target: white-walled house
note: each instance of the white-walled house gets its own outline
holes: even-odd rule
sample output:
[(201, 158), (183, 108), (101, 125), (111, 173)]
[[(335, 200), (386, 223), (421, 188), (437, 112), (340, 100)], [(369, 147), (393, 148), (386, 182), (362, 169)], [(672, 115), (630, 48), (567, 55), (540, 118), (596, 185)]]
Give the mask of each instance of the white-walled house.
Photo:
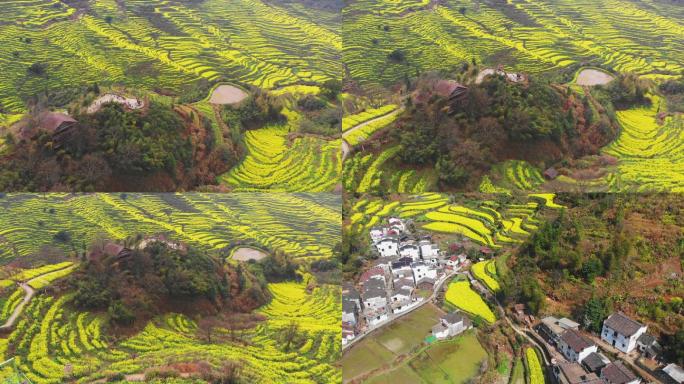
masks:
[(432, 328), (433, 335), (439, 340), (455, 336), (472, 327), (470, 320), (459, 311), (453, 311), (440, 318), (440, 322)]
[(431, 279), (437, 279), (437, 270), (433, 267), (425, 263), (421, 262), (417, 262), (410, 265), (413, 271), (414, 279), (416, 284), (420, 284), (420, 281), (426, 278)]
[(377, 250), (381, 257), (396, 257), (398, 254), (398, 247), (399, 243), (396, 237), (390, 236), (381, 238), (377, 243), (376, 241), (375, 245)]
[(342, 305), (343, 309), (342, 316), (342, 322), (347, 323), (354, 326), (357, 324), (358, 318), (357, 319), (359, 309), (356, 305), (354, 301), (343, 298)]
[(393, 277), (397, 277), (411, 275), (412, 271), (411, 264), (411, 259), (407, 258), (406, 259), (402, 259), (395, 261), (391, 263), (391, 271)]
[(388, 302), (387, 298), (386, 287), (384, 281), (380, 279), (372, 278), (364, 283), (363, 291), (362, 296), (364, 308), (368, 309), (372, 309), (386, 307)]
[(415, 261), (420, 260), (420, 248), (414, 243), (408, 242), (406, 243), (402, 243), (399, 247), (399, 256), (403, 258), (404, 257), (408, 257)]
[(602, 339), (624, 353), (629, 353), (636, 347), (638, 338), (647, 331), (647, 326), (636, 322), (620, 312), (616, 312), (612, 314), (604, 321), (601, 334)]
[(419, 240), (419, 246), (420, 250), (422, 259), (427, 259), (434, 258), (438, 257), (440, 252), (439, 247), (435, 244), (428, 240)]
[(398, 218), (397, 218), (392, 217), (388, 219), (389, 226), (398, 231), (402, 233), (406, 231), (406, 226), (403, 220)]
[(369, 232), (371, 239), (373, 243), (377, 243), (380, 240), (385, 236), (385, 229), (381, 227), (372, 227)]
[(579, 331), (572, 329), (568, 329), (562, 334), (558, 343), (558, 347), (569, 362), (575, 362), (580, 363), (590, 354), (598, 351), (597, 346), (590, 340), (581, 335)]

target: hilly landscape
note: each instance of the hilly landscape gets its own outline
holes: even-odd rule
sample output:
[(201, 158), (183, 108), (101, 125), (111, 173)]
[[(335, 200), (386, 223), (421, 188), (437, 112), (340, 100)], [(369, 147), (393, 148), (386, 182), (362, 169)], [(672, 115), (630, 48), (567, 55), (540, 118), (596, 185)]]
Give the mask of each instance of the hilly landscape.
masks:
[(346, 71), (345, 85), (352, 95), (344, 102), (343, 138), (347, 147), (344, 182), (347, 191), (363, 192), (480, 191), (486, 193), (509, 193), (519, 191), (633, 192), (682, 191), (682, 111), (683, 79), (681, 3), (668, 1), (434, 1), (382, 2), (352, 1), (343, 11), (343, 59)]
[[(276, 1), (124, 1), (110, 0), (94, 1), (5, 1), (0, 16), (1, 41), (0, 110), (0, 188), (7, 191), (162, 191), (192, 190), (243, 191), (263, 190), (286, 191), (332, 191), (339, 182), (341, 160), (339, 155), (341, 15), (338, 2)], [(156, 121), (161, 113), (164, 124), (150, 124), (150, 119)], [(117, 156), (130, 158), (128, 163)]]
[(334, 364), (339, 355), (339, 278), (335, 265), (340, 242), (339, 196), (330, 194), (123, 194), (47, 195), (13, 194), (0, 197), (1, 244), (3, 250), (0, 263), (2, 320), (0, 346), (3, 361), (0, 376), (3, 380), (29, 380), (33, 383), (139, 382), (162, 383), (327, 383), (339, 381), (342, 372)]

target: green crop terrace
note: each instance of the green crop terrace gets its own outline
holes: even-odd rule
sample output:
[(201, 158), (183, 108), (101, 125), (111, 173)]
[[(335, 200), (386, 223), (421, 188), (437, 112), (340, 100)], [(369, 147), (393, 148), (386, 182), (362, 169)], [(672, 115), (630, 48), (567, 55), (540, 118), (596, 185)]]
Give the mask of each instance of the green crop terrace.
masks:
[[(43, 290), (75, 270), (75, 261), (55, 264), (42, 264), (30, 269), (0, 268), (4, 278), (0, 281), (3, 322), (16, 309), (25, 292), (16, 283), (25, 281), (39, 292), (21, 311), (15, 326), (0, 339), (0, 360), (12, 358), (20, 371), (35, 384), (89, 383), (117, 375), (135, 377), (151, 369), (172, 364), (193, 364), (201, 360), (217, 367), (227, 360), (241, 362), (241, 378), (249, 382), (319, 384), (341, 381), (341, 370), (334, 365), (340, 354), (340, 286), (321, 284), (303, 267), (300, 271), (302, 282), (287, 281), (268, 284), (272, 300), (256, 310), (265, 320), (241, 331), (240, 342), (221, 341), (208, 344), (198, 336), (197, 318), (171, 313), (154, 318), (139, 332), (132, 335), (112, 337), (107, 331), (105, 314), (77, 311), (71, 304), (72, 294)], [(16, 262), (25, 257), (29, 260), (45, 246), (61, 247), (68, 251), (80, 247), (99, 237), (121, 240), (137, 234), (167, 234), (170, 238), (213, 252), (242, 243), (271, 251), (283, 251), (293, 256), (302, 265), (314, 260), (331, 258), (334, 245), (340, 242), (340, 196), (331, 194), (281, 194), (277, 193), (215, 194), (188, 193), (184, 194), (93, 194), (79, 195), (57, 194), (30, 194), (4, 195), (0, 198), (2, 230), (2, 264)], [(295, 348), (285, 347), (280, 340), (284, 329), (296, 326), (299, 341)], [(62, 230), (72, 234), (70, 244), (64, 244), (56, 239)], [(9, 366), (0, 368), (0, 379), (12, 377), (13, 369)]]
[[(462, 0), (449, 0), (437, 3), (413, 2), (408, 6), (398, 8), (396, 2), (355, 0), (344, 10), (343, 39), (343, 58), (353, 78), (365, 84), (390, 83), (403, 79), (406, 74), (412, 75), (429, 70), (454, 68), (464, 61), (473, 61), (492, 65), (503, 64), (527, 73), (537, 73), (585, 62), (593, 62), (620, 72), (679, 74), (684, 67), (684, 24), (680, 23), (684, 15), (683, 9), (655, 1), (577, 0), (542, 1), (538, 0), (515, 0), (495, 7), (486, 2), (474, 2)], [(405, 52), (405, 62), (392, 62), (387, 55), (397, 49)]]
[[(7, 0), (0, 12), (0, 59), (3, 69), (0, 73), (0, 111), (5, 115), (26, 112), (25, 99), (40, 91), (93, 83), (113, 83), (150, 90), (162, 89), (177, 91), (201, 77), (212, 81), (228, 80), (270, 89), (284, 85), (300, 83), (319, 83), (339, 76), (340, 66), (337, 58), (341, 43), (336, 18), (322, 10), (306, 11), (295, 5), (282, 7), (257, 0), (210, 0), (201, 2), (132, 0), (124, 3), (111, 0), (93, 0), (87, 8), (77, 8), (55, 0)], [(34, 63), (47, 63), (46, 76), (30, 76), (26, 70)]]
[(54, 243), (53, 237), (60, 231), (67, 229), (80, 247), (101, 236), (120, 240), (140, 234), (167, 234), (176, 240), (209, 250), (218, 250), (233, 245), (238, 241), (274, 251), (279, 250), (298, 258), (306, 259), (327, 258), (332, 256), (332, 249), (339, 240), (340, 196), (331, 194), (282, 194), (278, 193), (218, 194), (187, 193), (183, 194), (92, 194), (81, 195), (37, 194), (7, 195), (0, 199), (3, 213), (0, 217), (0, 263), (38, 251), (42, 245)]
[(363, 233), (389, 217), (411, 218), (415, 221), (416, 227), (428, 232), (457, 235), (470, 239), (476, 243), (496, 249), (520, 243), (533, 232), (537, 230), (540, 223), (539, 215), (546, 209), (556, 210), (564, 208), (554, 202), (554, 194), (531, 194), (520, 201), (503, 203), (487, 198), (496, 196), (480, 195), (483, 197), (467, 202), (451, 202), (448, 194), (424, 193), (417, 195), (404, 195), (400, 200), (388, 201), (377, 198), (362, 198), (355, 201), (346, 224), (352, 232)]

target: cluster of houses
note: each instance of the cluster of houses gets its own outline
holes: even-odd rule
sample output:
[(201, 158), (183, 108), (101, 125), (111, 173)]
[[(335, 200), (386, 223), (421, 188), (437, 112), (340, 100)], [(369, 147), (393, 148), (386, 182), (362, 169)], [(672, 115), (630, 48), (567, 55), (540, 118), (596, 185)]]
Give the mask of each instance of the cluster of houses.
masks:
[[(447, 269), (457, 268), (467, 259), (465, 254), (449, 257), (427, 236), (417, 237), (410, 233), (404, 220), (397, 218), (389, 218), (386, 225), (372, 228), (369, 233), (372, 251), (377, 255), (372, 267), (362, 274), (357, 283), (359, 290), (350, 283), (343, 287), (343, 345), (353, 340), (359, 332), (367, 331), (387, 321), (394, 315), (405, 312), (419, 304), (424, 298), (416, 294), (418, 290), (432, 292), (439, 279), (444, 276)], [(458, 327), (470, 325), (465, 323), (453, 324), (449, 318), (441, 325), (454, 333)], [(445, 334), (443, 329), (440, 336)]]
[[(594, 342), (579, 331), (579, 324), (567, 318), (558, 318), (549, 316), (542, 319), (537, 329), (539, 333), (563, 355), (566, 361), (555, 364), (553, 368), (554, 375), (560, 384), (639, 384), (642, 380), (619, 360), (612, 361), (602, 353)], [(656, 339), (647, 333), (647, 326), (639, 323), (620, 312), (615, 312), (604, 320), (600, 337), (605, 343), (626, 354), (637, 352), (648, 358), (653, 359), (660, 353), (661, 348)], [(677, 367), (681, 375), (681, 368), (675, 366), (669, 368), (677, 377)], [(682, 384), (681, 377), (677, 380), (673, 378), (672, 383)]]

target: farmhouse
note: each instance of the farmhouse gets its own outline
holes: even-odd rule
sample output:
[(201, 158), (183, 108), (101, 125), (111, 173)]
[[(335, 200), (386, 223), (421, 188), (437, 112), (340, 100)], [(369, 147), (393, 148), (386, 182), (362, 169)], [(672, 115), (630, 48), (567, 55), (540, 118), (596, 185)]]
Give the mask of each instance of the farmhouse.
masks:
[(581, 363), (583, 359), (589, 355), (589, 354), (597, 352), (597, 346), (588, 339), (583, 336), (576, 329), (567, 329), (561, 336), (558, 345), (560, 350), (567, 359), (571, 362), (576, 362)]
[(631, 319), (619, 311), (610, 315), (604, 322), (601, 334), (601, 338), (619, 350), (625, 353), (629, 353), (635, 348), (639, 337), (646, 332), (647, 326), (641, 324)]
[(472, 327), (470, 320), (459, 311), (453, 311), (440, 318), (440, 322), (432, 328), (433, 335), (439, 340), (455, 336)]
[(372, 278), (364, 283), (362, 296), (364, 308), (384, 308), (387, 304), (387, 297), (386, 288), (384, 280)]
[(543, 176), (548, 180), (553, 180), (559, 176), (558, 172), (555, 168), (551, 167), (550, 167), (543, 172)]
[(343, 298), (342, 303), (342, 310), (343, 308), (342, 317), (342, 322), (355, 326), (358, 321), (358, 311), (359, 309), (353, 301)]
[(413, 272), (413, 276), (416, 284), (420, 284), (424, 279), (433, 279), (433, 280), (437, 278), (437, 270), (434, 268), (422, 262), (417, 262), (410, 265)]
[(603, 368), (611, 362), (607, 357), (602, 354), (598, 352), (593, 352), (588, 355), (582, 360), (582, 364), (588, 371), (593, 373), (600, 374), (600, 372)]
[(429, 240), (420, 240), (419, 243), (420, 250), (422, 259), (426, 260), (427, 259), (439, 257), (440, 251), (439, 247), (435, 244), (434, 244)]
[(408, 241), (400, 244), (399, 249), (399, 256), (403, 258), (404, 257), (408, 257), (417, 262), (420, 258), (420, 248), (416, 245), (414, 241)]
[(354, 327), (348, 324), (343, 322), (342, 325), (342, 344), (344, 345), (348, 343), (355, 338), (356, 334), (355, 333)]
[(568, 329), (578, 330), (579, 324), (569, 319), (565, 318), (558, 319), (552, 316), (547, 316), (541, 320), (541, 324), (539, 326), (539, 330), (547, 339), (553, 343), (558, 343), (562, 334)]
[(680, 384), (684, 383), (684, 369), (677, 365), (672, 363), (664, 367), (662, 370), (668, 383), (669, 384)]
[(564, 363), (553, 366), (553, 371), (554, 375), (557, 379), (559, 384), (606, 384), (594, 373), (586, 372), (580, 364), (576, 363)]
[(643, 356), (650, 359), (654, 359), (662, 352), (662, 348), (655, 337), (644, 332), (637, 340), (637, 349), (641, 352)]
[(404, 276), (411, 273), (411, 264), (412, 260), (409, 258), (403, 258), (396, 261), (391, 262), (391, 270), (394, 277)]
[(396, 236), (388, 235), (379, 240), (375, 245), (380, 257), (393, 257), (398, 255), (398, 241)]
[(601, 378), (608, 384), (638, 384), (641, 380), (630, 370), (626, 367), (619, 361), (609, 364), (601, 370)]

